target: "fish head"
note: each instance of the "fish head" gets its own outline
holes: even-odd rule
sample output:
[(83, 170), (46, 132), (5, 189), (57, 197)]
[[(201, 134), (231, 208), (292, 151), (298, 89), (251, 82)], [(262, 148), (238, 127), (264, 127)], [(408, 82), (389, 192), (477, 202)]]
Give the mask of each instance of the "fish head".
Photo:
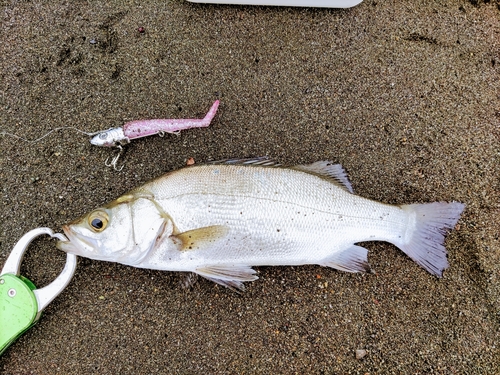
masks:
[(123, 254), (129, 245), (129, 236), (127, 232), (130, 231), (130, 213), (125, 205), (120, 205), (111, 209), (104, 207), (99, 208), (68, 224), (63, 226), (63, 230), (69, 241), (59, 241), (57, 247), (62, 250), (69, 253), (93, 259), (110, 261), (119, 254)]
[(65, 252), (97, 260), (117, 262), (132, 265), (138, 264), (156, 244), (158, 237), (172, 230), (172, 225), (165, 225), (171, 222), (165, 220), (158, 212), (154, 203), (146, 199), (139, 199), (129, 196), (123, 196), (115, 201), (94, 210), (80, 218), (68, 224), (63, 226), (63, 230), (69, 241), (59, 241), (56, 246)]

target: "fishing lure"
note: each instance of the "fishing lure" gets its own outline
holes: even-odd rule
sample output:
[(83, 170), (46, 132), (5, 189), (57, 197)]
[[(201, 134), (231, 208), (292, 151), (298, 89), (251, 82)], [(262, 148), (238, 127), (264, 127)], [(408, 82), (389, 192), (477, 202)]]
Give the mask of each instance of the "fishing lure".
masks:
[(90, 140), (90, 144), (103, 147), (115, 147), (119, 149), (117, 155), (112, 158), (111, 162), (106, 162), (106, 166), (111, 166), (116, 170), (120, 171), (123, 167), (117, 169), (117, 162), (123, 150), (123, 146), (135, 139), (157, 134), (162, 136), (166, 133), (178, 134), (182, 130), (193, 128), (205, 127), (209, 126), (217, 111), (219, 104), (219, 100), (216, 100), (203, 119), (161, 119), (137, 120), (128, 122), (121, 127), (109, 129), (98, 133)]
[(90, 141), (91, 144), (102, 147), (114, 147), (118, 149), (118, 153), (108, 162), (109, 158), (105, 161), (106, 166), (113, 167), (116, 171), (121, 171), (123, 167), (117, 169), (117, 162), (123, 151), (123, 146), (135, 139), (157, 134), (163, 137), (166, 133), (179, 134), (180, 131), (192, 128), (207, 127), (209, 126), (217, 111), (220, 101), (216, 100), (203, 119), (160, 119), (136, 120), (125, 123), (122, 127), (112, 128), (102, 131), (91, 133), (83, 131), (74, 127), (60, 127), (52, 130), (40, 137), (34, 140), (29, 140), (7, 132), (1, 132), (0, 134), (10, 136), (31, 143), (38, 142), (53, 132), (62, 129), (72, 129), (92, 137)]

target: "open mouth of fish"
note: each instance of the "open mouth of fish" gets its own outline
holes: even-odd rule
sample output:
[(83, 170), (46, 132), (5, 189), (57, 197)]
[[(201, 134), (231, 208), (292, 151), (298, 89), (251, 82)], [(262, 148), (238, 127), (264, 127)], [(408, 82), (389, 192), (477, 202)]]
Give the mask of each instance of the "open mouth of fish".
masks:
[(96, 245), (96, 241), (90, 238), (81, 235), (77, 236), (73, 233), (71, 229), (68, 225), (64, 225), (63, 228), (64, 233), (69, 240), (70, 241), (58, 241), (57, 248), (68, 253), (78, 255), (85, 254), (86, 251), (95, 249)]

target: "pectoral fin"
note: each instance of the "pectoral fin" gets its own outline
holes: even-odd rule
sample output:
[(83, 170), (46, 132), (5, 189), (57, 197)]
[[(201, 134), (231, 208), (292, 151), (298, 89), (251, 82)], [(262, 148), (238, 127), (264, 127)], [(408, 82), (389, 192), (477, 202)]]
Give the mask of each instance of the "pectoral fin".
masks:
[(208, 266), (197, 268), (194, 272), (214, 282), (227, 287), (233, 290), (239, 291), (244, 291), (244, 287), (243, 282), (256, 280), (259, 277), (255, 275), (256, 271), (249, 266), (245, 265), (222, 265), (218, 265)]
[(218, 225), (213, 225), (215, 226), (210, 226), (196, 229), (177, 234), (171, 236), (179, 245), (179, 251), (185, 251), (200, 250), (209, 246), (212, 246), (215, 242), (219, 241), (224, 238), (227, 234), (229, 230), (228, 226)]
[(343, 271), (352, 272), (369, 272), (371, 269), (367, 259), (367, 249), (356, 245), (352, 245), (344, 250), (336, 253), (325, 259), (319, 265), (335, 268)]

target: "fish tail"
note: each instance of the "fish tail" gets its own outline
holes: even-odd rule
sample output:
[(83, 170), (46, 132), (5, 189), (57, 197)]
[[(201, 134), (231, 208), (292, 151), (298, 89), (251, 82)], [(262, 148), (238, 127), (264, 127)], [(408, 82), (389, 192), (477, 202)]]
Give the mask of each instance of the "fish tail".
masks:
[(465, 205), (458, 202), (433, 202), (435, 203), (403, 205), (400, 207), (409, 214), (410, 219), (404, 237), (396, 245), (418, 264), (432, 274), (441, 277), (444, 270), (449, 266), (447, 258), (447, 252), (444, 246), (445, 234), (454, 227), (460, 217)]

